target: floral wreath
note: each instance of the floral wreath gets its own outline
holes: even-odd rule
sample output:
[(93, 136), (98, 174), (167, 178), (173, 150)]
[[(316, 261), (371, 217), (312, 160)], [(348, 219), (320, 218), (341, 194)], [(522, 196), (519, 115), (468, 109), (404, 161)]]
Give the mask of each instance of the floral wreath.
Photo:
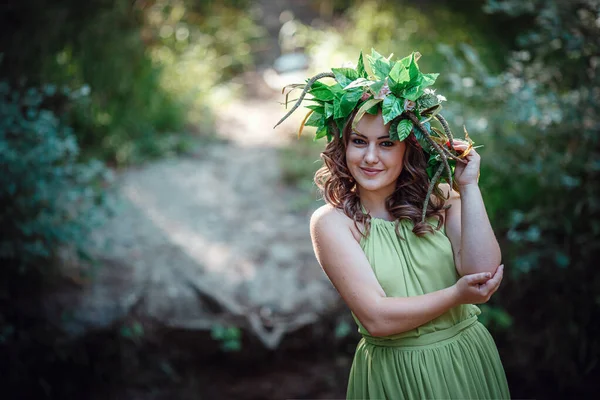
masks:
[[(386, 58), (373, 49), (371, 55), (367, 55), (365, 64), (362, 50), (356, 67), (331, 68), (331, 72), (320, 73), (307, 80), (306, 84), (292, 84), (283, 88), (282, 95), (288, 87), (285, 104), (287, 109), (289, 94), (294, 90), (302, 88), (302, 92), (291, 109), (275, 126), (276, 127), (291, 115), (301, 104), (307, 93), (313, 97), (306, 100), (315, 103), (305, 107), (310, 109), (300, 126), (298, 133), (299, 138), (305, 125), (317, 127), (315, 140), (325, 137), (330, 142), (336, 134), (341, 137), (342, 130), (354, 110), (357, 110), (352, 125), (353, 129), (365, 113), (376, 115), (381, 107), (384, 124), (391, 123), (389, 132), (391, 140), (403, 141), (413, 133), (415, 139), (428, 156), (427, 173), (430, 179), (430, 183), (422, 211), (422, 220), (424, 222), (429, 199), (434, 189), (441, 181), (445, 181), (456, 190), (459, 189), (453, 181), (454, 168), (457, 162), (466, 163), (464, 159), (473, 146), (473, 142), (469, 137), (465, 127), (465, 140), (469, 147), (461, 153), (454, 150), (454, 138), (444, 117), (440, 114), (442, 103), (446, 98), (428, 87), (434, 84), (439, 74), (435, 73), (423, 74), (419, 69), (417, 62), (421, 55), (418, 51), (397, 61), (392, 61), (393, 54)], [(336, 83), (330, 86), (318, 81), (323, 78), (334, 78)], [(443, 131), (431, 125), (432, 120), (438, 121)], [(445, 170), (447, 176), (441, 176)]]

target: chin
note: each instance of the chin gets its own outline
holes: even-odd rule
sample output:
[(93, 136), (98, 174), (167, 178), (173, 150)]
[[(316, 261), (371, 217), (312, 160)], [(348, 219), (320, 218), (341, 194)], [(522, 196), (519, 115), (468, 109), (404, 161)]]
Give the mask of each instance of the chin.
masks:
[(377, 191), (385, 188), (389, 186), (390, 185), (389, 183), (385, 183), (374, 181), (368, 181), (370, 180), (364, 181), (365, 180), (361, 181), (357, 181), (358, 185), (363, 189), (369, 191)]

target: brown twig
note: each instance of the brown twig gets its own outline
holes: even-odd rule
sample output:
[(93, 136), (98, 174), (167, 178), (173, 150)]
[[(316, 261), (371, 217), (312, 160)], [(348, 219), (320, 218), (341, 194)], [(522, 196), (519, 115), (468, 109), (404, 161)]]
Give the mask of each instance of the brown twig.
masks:
[(425, 201), (423, 206), (422, 213), (422, 222), (424, 222), (426, 217), (426, 213), (428, 204), (434, 188), (442, 173), (444, 169), (444, 164), (440, 164), (436, 172), (432, 178), (429, 185)]
[(453, 141), (454, 139), (448, 124), (447, 122), (443, 116), (439, 114), (433, 116), (439, 121), (443, 128), (449, 140), (451, 150), (452, 149), (454, 149), (454, 145)]
[(295, 105), (290, 110), (274, 127), (275, 128), (291, 115), (300, 105), (304, 98), (306, 94), (310, 89), (313, 84), (318, 80), (326, 77), (335, 78), (334, 74), (330, 72), (325, 72), (316, 75), (309, 80), (304, 88)]
[(429, 143), (436, 151), (440, 156), (445, 167), (448, 175), (448, 182), (451, 187), (452, 185), (452, 171), (450, 167), (445, 153), (443, 148), (437, 143), (433, 140), (427, 131), (422, 125), (414, 113), (408, 111), (407, 115), (411, 120), (416, 127), (421, 131), (423, 135)]

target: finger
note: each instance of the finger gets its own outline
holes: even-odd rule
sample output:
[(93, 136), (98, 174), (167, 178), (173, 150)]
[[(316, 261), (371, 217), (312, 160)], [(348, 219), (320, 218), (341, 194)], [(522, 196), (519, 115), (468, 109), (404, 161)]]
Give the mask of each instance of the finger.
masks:
[(458, 151), (464, 151), (468, 146), (467, 144), (459, 143), (454, 142), (454, 149)]
[(504, 270), (504, 266), (502, 263), (497, 269), (495, 272), (494, 276), (489, 280), (496, 282), (498, 282), (502, 280)]
[(485, 273), (480, 273), (472, 274), (467, 276), (467, 281), (469, 285), (473, 285), (482, 284), (486, 282), (491, 279), (491, 274), (487, 272)]
[(497, 271), (493, 278), (488, 281), (488, 282), (491, 286), (492, 293), (498, 290), (499, 287), (503, 278), (504, 267), (502, 264), (497, 270)]

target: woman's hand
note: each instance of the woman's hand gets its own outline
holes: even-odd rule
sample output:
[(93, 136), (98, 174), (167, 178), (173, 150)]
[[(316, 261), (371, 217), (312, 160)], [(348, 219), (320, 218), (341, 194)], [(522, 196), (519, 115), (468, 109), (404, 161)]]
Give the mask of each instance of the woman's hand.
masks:
[[(479, 154), (472, 148), (467, 155), (463, 158), (467, 161), (466, 165), (458, 161), (455, 168), (454, 179), (459, 186), (465, 186), (471, 184), (477, 184), (479, 176), (480, 162), (481, 159)], [(468, 143), (462, 140), (457, 139), (453, 141), (454, 145), (454, 149), (460, 153), (464, 152), (469, 147)]]
[(477, 304), (486, 303), (499, 287), (503, 277), (504, 266), (500, 265), (492, 277), (490, 273), (479, 273), (466, 275), (460, 278), (454, 286), (457, 292), (458, 300), (459, 304)]

